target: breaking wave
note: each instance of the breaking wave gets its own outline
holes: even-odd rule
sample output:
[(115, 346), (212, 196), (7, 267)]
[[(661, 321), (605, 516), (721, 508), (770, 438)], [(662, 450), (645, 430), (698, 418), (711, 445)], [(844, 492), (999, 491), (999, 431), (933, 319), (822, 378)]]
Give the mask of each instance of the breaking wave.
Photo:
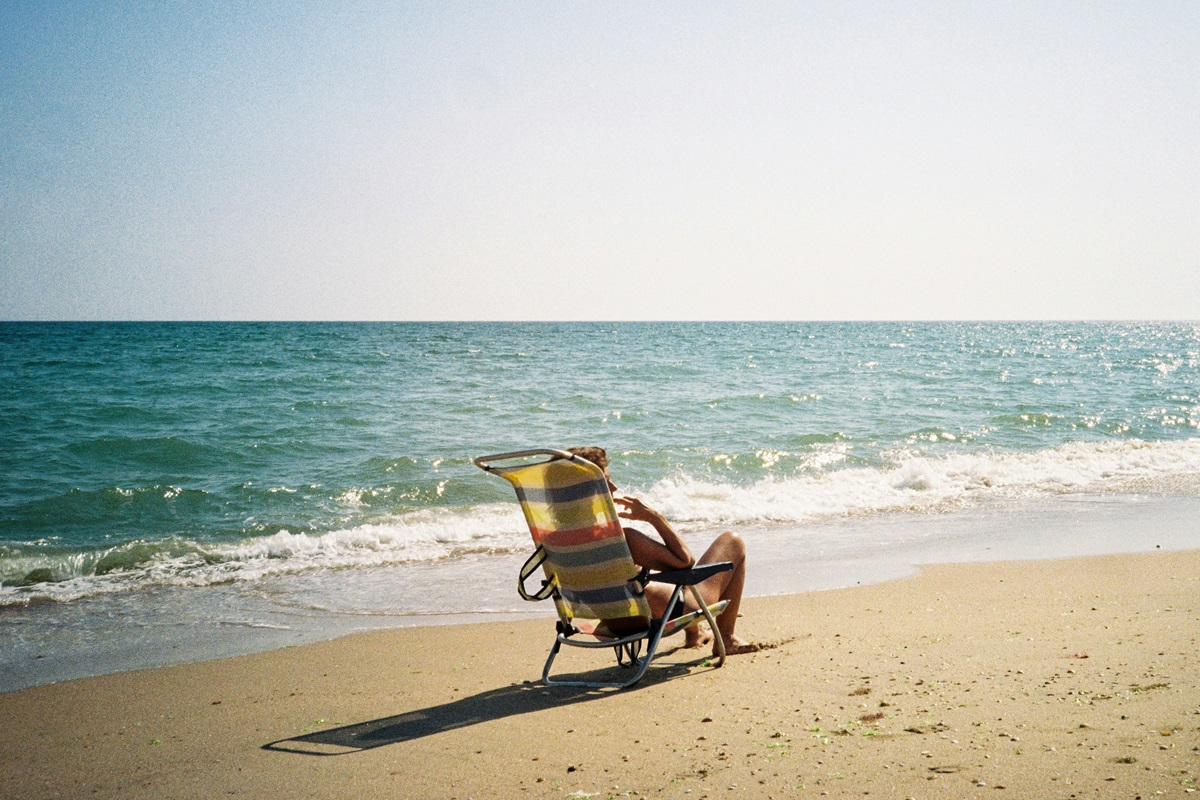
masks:
[[(773, 475), (744, 486), (681, 474), (658, 481), (644, 493), (648, 502), (663, 511), (685, 533), (725, 526), (790, 526), (828, 517), (942, 510), (994, 498), (1080, 493), (1142, 491), (1165, 487), (1200, 493), (1200, 438), (1169, 442), (1119, 441), (1069, 444), (1032, 452), (960, 453), (932, 456), (901, 448), (884, 454), (883, 467), (853, 467), (831, 458), (784, 475)], [(472, 553), (520, 551), (529, 548), (528, 534), (515, 501), (451, 508), (428, 508), (324, 533), (280, 531), (233, 541), (205, 542), (178, 537), (128, 541), (105, 548), (58, 553), (30, 545), (0, 546), (0, 606), (25, 605), (34, 602), (67, 602), (92, 595), (138, 590), (158, 586), (204, 586), (307, 571), (382, 566), (456, 558)]]

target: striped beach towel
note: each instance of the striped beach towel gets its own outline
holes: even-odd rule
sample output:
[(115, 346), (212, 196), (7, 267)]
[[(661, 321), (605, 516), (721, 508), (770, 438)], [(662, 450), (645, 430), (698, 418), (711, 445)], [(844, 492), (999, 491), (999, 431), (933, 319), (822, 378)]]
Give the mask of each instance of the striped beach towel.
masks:
[(638, 578), (639, 570), (632, 558), (602, 470), (582, 458), (574, 457), (509, 467), (494, 467), (490, 470), (513, 485), (534, 541), (544, 550), (545, 559), (542, 565), (547, 579), (555, 589), (554, 597), (560, 618), (568, 622), (574, 618), (612, 620), (634, 617), (650, 618), (650, 610)]

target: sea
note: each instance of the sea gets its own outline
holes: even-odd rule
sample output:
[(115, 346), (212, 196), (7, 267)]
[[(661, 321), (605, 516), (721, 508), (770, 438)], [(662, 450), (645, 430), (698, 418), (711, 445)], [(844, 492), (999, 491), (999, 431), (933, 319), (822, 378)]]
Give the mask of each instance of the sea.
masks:
[(532, 544), (509, 485), (473, 465), (477, 456), (529, 448), (603, 445), (617, 485), (662, 511), (698, 552), (720, 530), (737, 530), (748, 543), (748, 595), (814, 591), (900, 577), (930, 563), (1059, 557), (1200, 547), (1200, 322), (1016, 322), (4, 323), (0, 325), (0, 691), (105, 673), (249, 653), (381, 628), (553, 615), (547, 604), (528, 604), (515, 591), (516, 574)]

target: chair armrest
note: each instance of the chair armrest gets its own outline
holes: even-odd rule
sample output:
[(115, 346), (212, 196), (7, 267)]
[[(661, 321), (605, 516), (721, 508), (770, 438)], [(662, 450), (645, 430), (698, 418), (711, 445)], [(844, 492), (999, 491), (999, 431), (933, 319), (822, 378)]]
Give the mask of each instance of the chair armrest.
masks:
[(716, 562), (697, 565), (690, 568), (653, 573), (647, 576), (648, 581), (668, 583), (680, 586), (690, 586), (698, 583), (713, 575), (734, 569), (732, 562)]

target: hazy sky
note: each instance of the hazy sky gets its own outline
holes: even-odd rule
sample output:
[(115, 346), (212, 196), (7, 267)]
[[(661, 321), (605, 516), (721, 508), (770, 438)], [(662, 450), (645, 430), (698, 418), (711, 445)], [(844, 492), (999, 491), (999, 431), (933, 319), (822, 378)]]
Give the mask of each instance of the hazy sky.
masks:
[(1135, 2), (441, 3), (49, 2), (0, 0), (0, 319), (857, 319), (1200, 318), (1200, 2)]

